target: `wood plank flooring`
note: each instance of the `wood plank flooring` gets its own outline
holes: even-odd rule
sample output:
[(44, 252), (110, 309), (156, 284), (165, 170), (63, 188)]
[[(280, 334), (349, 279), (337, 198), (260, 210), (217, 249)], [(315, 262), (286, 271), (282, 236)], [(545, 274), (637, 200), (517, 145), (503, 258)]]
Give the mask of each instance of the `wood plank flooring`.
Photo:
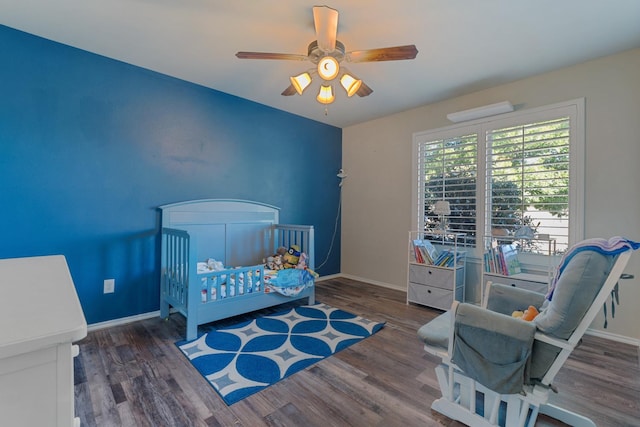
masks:
[[(91, 332), (80, 344), (80, 354), (75, 363), (75, 385), (76, 413), (84, 427), (97, 426), (243, 426), (247, 427), (266, 426), (462, 426), (431, 410), (429, 405), (440, 395), (434, 371), (438, 360), (424, 352), (416, 333), (418, 328), (439, 314), (436, 310), (405, 304), (405, 293), (343, 278), (322, 281), (317, 284), (317, 300), (375, 321), (385, 321), (386, 325), (380, 332), (232, 406), (227, 406), (209, 384), (190, 364), (173, 343), (184, 337), (185, 319), (179, 314), (172, 314), (169, 320), (151, 319)], [(553, 402), (592, 418), (598, 426), (640, 426), (640, 371), (637, 347), (586, 335), (583, 344), (574, 353), (555, 380), (560, 393), (551, 397)], [(536, 427), (565, 425), (545, 417), (539, 417)], [(237, 318), (211, 324), (217, 326), (233, 323)]]

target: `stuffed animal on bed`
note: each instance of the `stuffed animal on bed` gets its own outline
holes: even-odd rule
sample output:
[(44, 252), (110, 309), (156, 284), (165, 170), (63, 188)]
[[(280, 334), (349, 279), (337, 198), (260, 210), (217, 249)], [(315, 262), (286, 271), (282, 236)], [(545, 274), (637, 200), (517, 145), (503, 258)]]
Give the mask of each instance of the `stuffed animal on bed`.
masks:
[(263, 258), (264, 268), (270, 270), (275, 270), (275, 260), (274, 256), (270, 256), (264, 259)]
[(300, 247), (297, 245), (291, 245), (287, 252), (283, 257), (284, 264), (284, 268), (295, 268), (298, 264), (300, 257), (301, 252), (300, 251)]
[(284, 263), (283, 258), (286, 253), (287, 255), (287, 249), (282, 246), (277, 249), (275, 254), (264, 259), (263, 260), (264, 267), (270, 270), (280, 270), (284, 268)]

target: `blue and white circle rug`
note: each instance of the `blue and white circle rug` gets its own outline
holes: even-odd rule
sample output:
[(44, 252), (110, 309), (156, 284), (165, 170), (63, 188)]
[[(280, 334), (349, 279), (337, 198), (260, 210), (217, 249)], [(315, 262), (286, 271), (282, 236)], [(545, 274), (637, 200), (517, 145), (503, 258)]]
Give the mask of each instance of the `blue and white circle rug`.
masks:
[(176, 344), (199, 372), (205, 377), (228, 405), (235, 403), (377, 332), (384, 326), (384, 322), (377, 323), (321, 303), (309, 306), (300, 306), (285, 312), (264, 316), (229, 327), (211, 331), (192, 341), (183, 341)]

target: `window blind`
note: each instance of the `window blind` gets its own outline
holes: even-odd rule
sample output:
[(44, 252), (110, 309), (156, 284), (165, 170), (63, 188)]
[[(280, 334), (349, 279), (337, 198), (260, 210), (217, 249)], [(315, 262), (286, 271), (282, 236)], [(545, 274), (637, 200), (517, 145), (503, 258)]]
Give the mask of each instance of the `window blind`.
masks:
[(570, 158), (570, 117), (561, 117), (555, 119), (489, 130), (486, 134), (487, 180), (486, 193), (487, 221), (494, 235), (496, 230), (506, 231), (512, 234), (522, 225), (530, 226), (536, 233), (546, 234), (561, 241), (567, 241), (569, 226), (569, 180)]
[(451, 214), (447, 216), (447, 229), (461, 231), (475, 235), (476, 223), (477, 151), (478, 138), (476, 133), (469, 134), (421, 142), (418, 147), (418, 199), (422, 201), (419, 209), (422, 220), (422, 229), (428, 230), (439, 228), (442, 218), (433, 212), (433, 208), (436, 202), (440, 200), (450, 201)]

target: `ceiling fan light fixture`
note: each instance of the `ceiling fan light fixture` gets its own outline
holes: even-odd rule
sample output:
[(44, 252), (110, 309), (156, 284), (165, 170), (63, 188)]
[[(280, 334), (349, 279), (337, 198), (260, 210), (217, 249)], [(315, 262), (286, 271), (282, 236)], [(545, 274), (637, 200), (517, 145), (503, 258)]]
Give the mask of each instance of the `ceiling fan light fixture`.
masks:
[(350, 97), (357, 93), (362, 84), (362, 80), (359, 79), (353, 75), (347, 72), (346, 71), (340, 79), (340, 82), (347, 94), (349, 98)]
[(319, 61), (317, 67), (318, 73), (323, 80), (329, 81), (334, 79), (338, 75), (340, 68), (338, 61), (334, 57), (330, 56), (323, 56)]
[(333, 89), (331, 85), (326, 86), (321, 84), (319, 92), (316, 98), (318, 102), (326, 105), (331, 103), (335, 101), (335, 96), (333, 92)]
[(293, 85), (299, 95), (301, 95), (304, 91), (311, 83), (311, 76), (308, 72), (304, 72), (298, 75), (290, 77), (291, 84)]

